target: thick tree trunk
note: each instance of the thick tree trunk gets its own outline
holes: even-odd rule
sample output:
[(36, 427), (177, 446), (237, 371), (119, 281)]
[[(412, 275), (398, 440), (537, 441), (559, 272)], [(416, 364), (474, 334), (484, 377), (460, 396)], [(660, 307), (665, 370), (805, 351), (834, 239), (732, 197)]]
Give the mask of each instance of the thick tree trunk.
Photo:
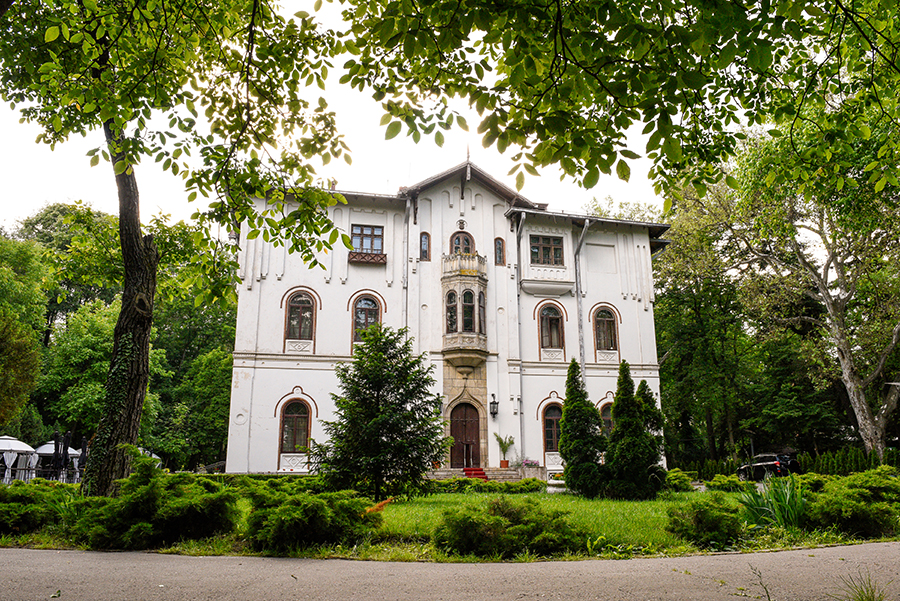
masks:
[[(149, 349), (158, 255), (152, 236), (141, 236), (138, 190), (133, 170), (116, 175), (119, 203), (119, 229), (125, 276), (121, 310), (114, 332), (114, 348), (107, 380), (104, 414), (90, 448), (83, 486), (84, 494), (94, 496), (109, 496), (115, 492), (115, 481), (126, 476), (130, 468), (130, 458), (121, 446), (136, 444), (149, 375)], [(103, 125), (114, 166), (123, 159), (118, 150), (118, 138), (108, 123)]]
[(875, 452), (881, 461), (885, 448), (885, 424), (876, 420), (868, 403), (861, 379), (856, 371), (849, 346), (846, 340), (840, 337), (839, 332), (833, 331), (833, 335), (836, 343), (838, 360), (841, 368), (841, 377), (856, 417), (860, 436), (868, 453)]

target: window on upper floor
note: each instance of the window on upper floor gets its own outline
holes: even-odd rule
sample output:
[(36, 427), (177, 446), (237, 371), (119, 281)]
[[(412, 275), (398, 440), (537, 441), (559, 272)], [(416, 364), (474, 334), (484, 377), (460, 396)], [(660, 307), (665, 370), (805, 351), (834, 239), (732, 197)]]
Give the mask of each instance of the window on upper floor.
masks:
[(355, 263), (371, 263), (382, 264), (386, 263), (386, 255), (384, 252), (384, 230), (383, 226), (360, 225), (351, 225), (351, 235), (353, 251), (349, 253), (349, 261)]
[(485, 334), (486, 322), (486, 298), (484, 292), (479, 292), (478, 297), (478, 334)]
[(281, 441), (281, 453), (308, 453), (309, 439), (309, 408), (305, 403), (299, 400), (294, 400), (287, 403), (282, 412)]
[(562, 416), (562, 409), (560, 405), (556, 404), (551, 404), (546, 407), (544, 411), (544, 448), (545, 452), (559, 452), (560, 424)]
[(462, 332), (476, 332), (475, 313), (475, 296), (473, 291), (469, 290), (465, 290), (462, 295)]
[(606, 309), (598, 309), (595, 314), (594, 321), (595, 339), (596, 349), (602, 351), (613, 351), (617, 350), (617, 344), (616, 321), (612, 312)]
[(446, 312), (446, 333), (456, 333), (458, 329), (457, 297), (457, 294), (454, 290), (447, 293)]
[(297, 292), (291, 296), (288, 305), (288, 310), (286, 332), (286, 338), (292, 340), (312, 340), (314, 331), (315, 308), (314, 303), (310, 295), (304, 292)]
[(563, 237), (530, 235), (531, 260), (531, 264), (564, 266), (563, 257)]
[(430, 234), (423, 232), (420, 236), (420, 261), (430, 261), (431, 252), (430, 247)]
[(375, 324), (380, 322), (380, 306), (377, 300), (370, 296), (362, 296), (354, 303), (354, 335), (353, 340), (356, 342), (361, 340), (361, 331)]
[(506, 264), (505, 255), (505, 249), (504, 240), (501, 238), (496, 238), (494, 242), (495, 246), (494, 248), (495, 252), (495, 265), (499, 265), (501, 266)]
[(555, 306), (549, 305), (543, 307), (540, 312), (540, 337), (542, 349), (563, 349), (563, 333), (562, 316), (559, 310)]
[(473, 238), (467, 232), (456, 232), (451, 237), (451, 242), (450, 246), (451, 254), (475, 254), (475, 246)]

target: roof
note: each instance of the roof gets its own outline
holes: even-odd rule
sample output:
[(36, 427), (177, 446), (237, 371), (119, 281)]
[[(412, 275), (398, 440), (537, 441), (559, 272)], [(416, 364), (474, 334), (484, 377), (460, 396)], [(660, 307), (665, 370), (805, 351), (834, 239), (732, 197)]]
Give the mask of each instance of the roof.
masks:
[(445, 180), (455, 178), (463, 182), (474, 179), (506, 201), (511, 207), (519, 207), (536, 210), (543, 210), (547, 207), (546, 203), (534, 203), (492, 177), (485, 171), (468, 160), (447, 170), (408, 187), (401, 188), (400, 195), (415, 198), (420, 192)]

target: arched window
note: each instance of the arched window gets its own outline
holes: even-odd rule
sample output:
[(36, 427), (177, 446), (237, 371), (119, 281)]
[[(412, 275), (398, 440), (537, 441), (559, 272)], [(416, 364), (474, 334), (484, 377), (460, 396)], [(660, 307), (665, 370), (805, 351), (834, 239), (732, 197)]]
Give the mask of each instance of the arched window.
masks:
[(305, 403), (299, 400), (294, 400), (287, 403), (282, 412), (281, 443), (281, 453), (308, 453), (309, 437), (309, 408)]
[(420, 236), (420, 261), (430, 261), (431, 252), (430, 251), (430, 234), (423, 232)]
[(297, 292), (291, 296), (288, 305), (288, 311), (286, 331), (286, 338), (293, 340), (312, 340), (314, 329), (314, 303), (310, 295), (304, 292)]
[(367, 296), (362, 296), (356, 302), (354, 306), (354, 341), (361, 341), (360, 331), (380, 322), (380, 307), (377, 301), (373, 297)]
[(613, 313), (606, 309), (600, 309), (595, 314), (594, 320), (596, 349), (602, 351), (613, 351), (617, 350), (616, 322)]
[(505, 265), (506, 262), (505, 257), (505, 253), (504, 240), (501, 238), (495, 238), (495, 265)]
[(486, 300), (484, 292), (479, 292), (478, 297), (478, 334), (485, 334), (486, 322)]
[(462, 297), (462, 332), (475, 332), (475, 296), (472, 290), (464, 290)]
[(557, 404), (553, 404), (546, 407), (544, 411), (544, 448), (545, 452), (559, 452), (560, 422), (562, 416), (562, 407)]
[(475, 247), (473, 239), (468, 233), (462, 232), (457, 232), (451, 236), (451, 245), (450, 243), (451, 254), (475, 254)]
[(540, 326), (541, 348), (554, 349), (563, 349), (563, 334), (562, 317), (559, 310), (551, 304), (542, 308), (540, 314)]
[(602, 421), (603, 435), (609, 436), (613, 429), (612, 408), (612, 403), (607, 403), (601, 406), (600, 413)]
[(457, 297), (456, 291), (450, 291), (447, 295), (446, 312), (447, 310), (446, 323), (446, 333), (456, 333), (458, 329)]

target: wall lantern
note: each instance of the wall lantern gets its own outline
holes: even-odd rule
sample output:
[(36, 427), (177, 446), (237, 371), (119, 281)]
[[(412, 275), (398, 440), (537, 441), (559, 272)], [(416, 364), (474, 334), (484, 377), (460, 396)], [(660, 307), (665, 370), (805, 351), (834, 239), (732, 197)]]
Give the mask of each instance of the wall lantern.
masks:
[(491, 394), (492, 400), (489, 404), (489, 410), (492, 418), (496, 418), (499, 411), (499, 403), (496, 399), (496, 396), (494, 393)]

